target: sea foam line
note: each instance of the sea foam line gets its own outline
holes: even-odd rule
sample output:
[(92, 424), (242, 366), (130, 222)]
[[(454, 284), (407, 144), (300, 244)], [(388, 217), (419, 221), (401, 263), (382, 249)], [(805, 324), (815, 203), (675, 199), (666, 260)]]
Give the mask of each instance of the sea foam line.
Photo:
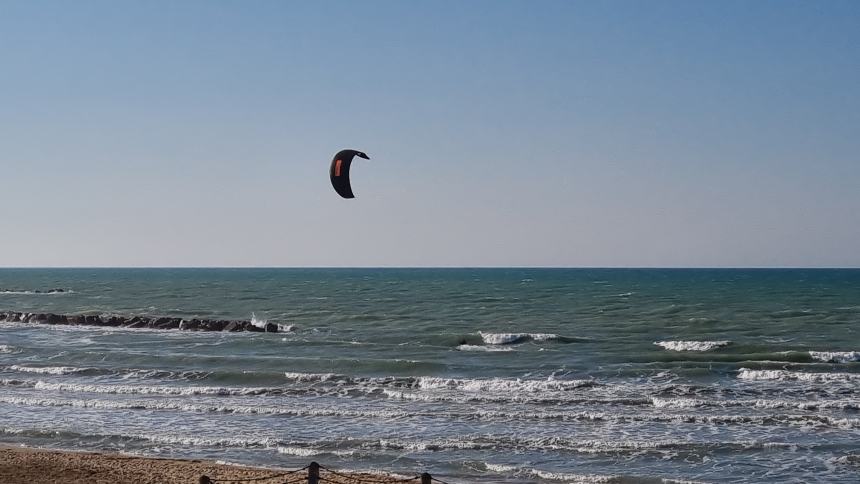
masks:
[(833, 352), (809, 351), (810, 357), (818, 361), (833, 363), (839, 363), (860, 362), (860, 352), (856, 351), (844, 352)]
[(673, 351), (692, 351), (701, 352), (708, 351), (727, 346), (732, 343), (726, 340), (718, 341), (677, 341), (670, 340), (666, 341), (653, 342), (655, 345), (663, 347), (665, 349)]
[(492, 333), (478, 332), (485, 344), (494, 345), (501, 345), (516, 344), (531, 341), (541, 342), (552, 341), (559, 341), (564, 342), (570, 339), (556, 334), (548, 333)]
[[(67, 399), (40, 397), (10, 396), (0, 396), (0, 403), (25, 406), (86, 408), (112, 410), (139, 410), (193, 412), (198, 413), (223, 413), (245, 415), (271, 415), (305, 417), (331, 417), (385, 419), (428, 418), (443, 418), (447, 420), (511, 421), (548, 420), (621, 424), (626, 423), (662, 423), (728, 425), (827, 427), (850, 429), (860, 428), (860, 419), (840, 418), (817, 415), (773, 415), (761, 416), (739, 415), (662, 414), (622, 414), (599, 412), (507, 411), (489, 410), (470, 413), (438, 411), (366, 410), (349, 410), (342, 407), (306, 406), (264, 406), (229, 404), (209, 405), (202, 403), (187, 403), (168, 400), (143, 400), (131, 401), (125, 400)], [(670, 405), (654, 405), (658, 408), (674, 408)], [(675, 408), (689, 408), (684, 405)]]
[(743, 368), (738, 371), (738, 379), (757, 381), (797, 381), (819, 383), (849, 383), (860, 382), (860, 373), (811, 373), (782, 370), (755, 370)]

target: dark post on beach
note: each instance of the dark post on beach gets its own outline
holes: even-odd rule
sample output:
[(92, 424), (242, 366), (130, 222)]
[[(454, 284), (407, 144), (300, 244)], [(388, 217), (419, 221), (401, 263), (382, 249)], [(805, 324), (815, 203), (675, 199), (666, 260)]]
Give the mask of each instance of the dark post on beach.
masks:
[(425, 472), (421, 474), (421, 484), (431, 484), (432, 478), (430, 474)]
[(312, 461), (308, 467), (308, 484), (319, 484), (319, 471), (320, 467), (318, 463)]

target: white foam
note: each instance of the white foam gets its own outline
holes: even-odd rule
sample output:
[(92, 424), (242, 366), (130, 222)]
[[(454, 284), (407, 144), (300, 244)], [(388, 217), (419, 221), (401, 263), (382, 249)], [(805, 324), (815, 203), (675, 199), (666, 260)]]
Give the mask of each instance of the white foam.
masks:
[(265, 328), (268, 323), (268, 321), (264, 319), (258, 319), (254, 313), (252, 312), (251, 318), (249, 323), (258, 328), (265, 329)]
[(484, 379), (463, 379), (432, 377), (419, 377), (417, 381), (417, 387), (426, 390), (456, 390), (470, 392), (507, 393), (514, 392), (519, 394), (526, 393), (534, 393), (546, 391), (564, 391), (594, 386), (595, 382), (591, 380), (558, 380), (551, 377), (544, 380), (504, 379), (500, 378)]
[(0, 353), (13, 353), (17, 352), (16, 348), (13, 347), (8, 345), (0, 345)]
[(860, 382), (860, 373), (811, 373), (782, 370), (754, 370), (743, 368), (738, 373), (738, 379), (757, 381), (797, 381), (819, 383), (837, 383)]
[(345, 451), (339, 450), (327, 450), (304, 447), (288, 446), (279, 446), (277, 449), (277, 453), (302, 457), (310, 457), (325, 454), (329, 454), (344, 457), (350, 456), (354, 454), (354, 450)]
[(509, 465), (485, 463), (486, 469), (492, 472), (507, 474), (512, 472), (516, 475), (526, 475), (538, 477), (547, 480), (560, 480), (572, 484), (587, 484), (610, 483), (619, 480), (618, 476), (590, 474), (578, 474), (549, 471)]
[(665, 349), (673, 351), (694, 351), (701, 352), (708, 351), (727, 346), (732, 343), (726, 340), (720, 341), (670, 341), (664, 341), (654, 342), (654, 344), (662, 347)]
[(52, 383), (39, 380), (33, 387), (38, 390), (112, 394), (146, 394), (169, 395), (259, 395), (279, 391), (279, 389), (256, 387), (229, 387), (181, 386), (146, 386), (124, 385), (81, 384), (63, 383)]
[(489, 352), (507, 352), (514, 350), (510, 347), (498, 346), (490, 346), (476, 345), (462, 344), (455, 348), (459, 351), (466, 351)]
[(345, 381), (350, 379), (347, 376), (333, 373), (312, 373), (290, 372), (285, 372), (284, 374), (287, 379), (299, 382), (316, 382), (339, 381)]
[(548, 333), (489, 333), (479, 332), (485, 344), (494, 345), (499, 345), (514, 344), (529, 341), (538, 341), (540, 342), (561, 339), (560, 335)]
[(485, 467), (490, 471), (494, 472), (503, 473), (514, 471), (521, 469), (517, 466), (499, 464), (485, 463)]
[(663, 398), (651, 397), (651, 404), (657, 408), (668, 408), (681, 409), (705, 407), (720, 407), (724, 408), (735, 407), (742, 407), (766, 409), (795, 409), (809, 411), (824, 409), (851, 410), (860, 410), (860, 400), (854, 399), (820, 400), (809, 400), (799, 401), (795, 400), (765, 399), (730, 400), (715, 400), (684, 398)]
[(809, 351), (810, 356), (815, 360), (824, 362), (835, 363), (839, 363), (860, 362), (860, 352), (856, 351), (844, 352), (829, 352)]
[(66, 375), (85, 372), (89, 370), (88, 368), (66, 367), (68, 366), (58, 367), (31, 367), (16, 365), (12, 365), (7, 368), (9, 369), (18, 372), (57, 375)]
[(318, 406), (300, 407), (237, 405), (224, 404), (220, 405), (208, 405), (196, 403), (181, 403), (174, 400), (103, 400), (89, 399), (83, 400), (40, 397), (0, 396), (0, 403), (29, 406), (87, 408), (121, 410), (154, 410), (181, 411), (201, 413), (227, 413), (253, 415), (309, 416), (388, 419), (409, 417), (410, 413), (393, 410), (347, 410), (341, 407), (322, 407)]

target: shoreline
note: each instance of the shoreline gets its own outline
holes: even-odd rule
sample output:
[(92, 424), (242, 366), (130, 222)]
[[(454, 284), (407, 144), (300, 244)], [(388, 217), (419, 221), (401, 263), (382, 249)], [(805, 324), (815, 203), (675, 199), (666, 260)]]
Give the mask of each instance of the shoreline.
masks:
[[(39, 484), (46, 483), (81, 484), (120, 484), (125, 483), (146, 484), (198, 484), (204, 475), (216, 482), (220, 480), (252, 480), (262, 483), (284, 482), (287, 478), (283, 475), (298, 469), (269, 468), (221, 463), (209, 460), (141, 456), (109, 452), (66, 450), (19, 446), (7, 443), (0, 443), (0, 482), (7, 484)], [(403, 476), (369, 473), (357, 473), (342, 471), (343, 475), (325, 472), (326, 482), (345, 483), (358, 479), (364, 482), (384, 483), (403, 482)], [(290, 482), (306, 482), (307, 471), (299, 470), (288, 477)], [(417, 479), (409, 482), (421, 482)]]

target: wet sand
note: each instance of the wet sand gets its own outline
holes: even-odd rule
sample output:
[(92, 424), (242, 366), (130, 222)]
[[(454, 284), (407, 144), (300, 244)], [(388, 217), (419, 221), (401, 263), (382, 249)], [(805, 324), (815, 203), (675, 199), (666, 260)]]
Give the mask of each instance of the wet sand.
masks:
[[(214, 480), (258, 479), (268, 476), (280, 476), (269, 479), (252, 481), (261, 484), (307, 482), (307, 470), (283, 477), (283, 473), (290, 470), (267, 469), (218, 464), (211, 461), (151, 458), (109, 453), (73, 452), (6, 446), (0, 446), (0, 482), (7, 484), (120, 484), (124, 483), (145, 484), (198, 484), (203, 474)], [(399, 478), (368, 474), (350, 474), (353, 479), (383, 483), (395, 482)], [(321, 475), (329, 482), (347, 483), (351, 480), (322, 470)]]

